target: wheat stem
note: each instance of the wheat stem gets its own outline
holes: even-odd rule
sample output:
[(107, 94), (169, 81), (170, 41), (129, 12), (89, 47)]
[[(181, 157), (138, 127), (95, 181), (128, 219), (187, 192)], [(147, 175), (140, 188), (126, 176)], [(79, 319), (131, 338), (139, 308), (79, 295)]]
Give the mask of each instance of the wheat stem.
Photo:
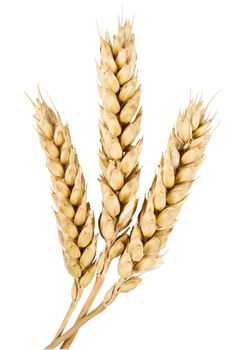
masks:
[[(80, 319), (82, 319), (88, 312), (93, 303), (101, 288), (103, 284), (110, 265), (111, 260), (107, 258), (107, 255), (110, 249), (109, 243), (107, 242), (103, 251), (101, 254), (104, 253), (106, 254), (104, 265), (102, 268), (102, 271), (98, 271), (94, 285), (87, 299), (74, 324), (74, 325), (79, 324)], [(76, 330), (73, 335), (68, 339), (65, 341), (61, 348), (69, 348), (76, 336), (77, 332)]]
[(58, 330), (55, 335), (53, 340), (57, 339), (63, 332), (70, 318), (77, 306), (80, 299), (82, 293), (81, 292), (80, 296), (76, 301), (72, 301), (66, 314)]
[[(120, 288), (125, 281), (121, 279), (119, 279), (109, 290), (106, 294), (102, 302), (93, 310), (89, 313), (79, 318), (71, 328), (62, 335), (48, 345), (45, 349), (54, 349), (60, 344), (64, 341), (64, 343), (61, 347), (61, 349), (68, 349), (66, 342), (66, 340), (68, 340), (75, 334), (77, 334), (78, 330), (88, 321), (92, 318), (96, 316), (106, 309), (109, 305), (111, 305), (118, 295), (120, 290)], [(112, 291), (112, 293), (109, 292)]]
[(72, 327), (62, 335), (55, 340), (54, 340), (46, 347), (43, 349), (55, 349), (57, 346), (70, 337), (76, 332), (78, 331), (81, 326), (82, 326), (88, 321), (100, 313), (105, 310), (106, 306), (104, 303), (100, 303), (95, 309), (88, 314), (82, 318)]
[[(103, 284), (104, 280), (104, 276), (98, 274), (94, 285), (91, 292), (88, 297), (75, 323), (74, 322), (74, 326), (76, 326), (80, 324), (80, 321), (88, 312), (95, 299)], [(74, 331), (74, 334), (62, 344), (61, 349), (68, 349), (72, 343), (76, 336), (77, 332), (78, 331)]]

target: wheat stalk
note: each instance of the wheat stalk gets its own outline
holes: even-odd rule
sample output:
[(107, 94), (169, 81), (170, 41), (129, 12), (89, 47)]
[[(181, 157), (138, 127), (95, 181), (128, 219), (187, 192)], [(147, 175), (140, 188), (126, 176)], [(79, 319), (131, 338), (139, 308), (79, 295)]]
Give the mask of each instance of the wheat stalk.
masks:
[[(87, 313), (95, 297), (101, 287), (110, 264), (111, 260), (120, 255), (125, 248), (129, 236), (125, 233), (117, 238), (118, 234), (129, 225), (137, 206), (136, 193), (138, 189), (140, 171), (138, 161), (138, 157), (140, 153), (142, 145), (142, 140), (139, 140), (134, 146), (133, 144), (140, 130), (140, 124), (143, 110), (139, 107), (141, 87), (137, 85), (135, 39), (130, 21), (126, 21), (123, 25), (119, 25), (118, 33), (113, 38), (113, 42), (111, 42), (107, 33), (105, 39), (100, 36), (100, 49), (101, 59), (100, 64), (97, 64), (97, 71), (100, 84), (98, 87), (102, 105), (100, 106), (101, 120), (99, 125), (101, 142), (102, 147), (99, 153), (100, 164), (102, 172), (100, 179), (103, 200), (102, 211), (99, 218), (99, 229), (102, 236), (106, 240), (106, 245), (98, 260), (97, 267), (97, 276), (95, 284), (87, 303), (85, 304), (78, 317), (77, 322)], [(62, 348), (69, 348), (76, 335), (75, 334), (63, 344)]]
[(59, 239), (62, 246), (65, 265), (69, 273), (73, 276), (74, 280), (72, 288), (72, 302), (67, 314), (61, 326), (56, 334), (56, 337), (61, 334), (82, 293), (83, 289), (90, 283), (95, 273), (96, 267), (94, 260), (96, 249), (97, 236), (94, 236), (94, 217), (86, 198), (87, 194), (85, 180), (74, 148), (71, 141), (68, 125), (63, 125), (58, 112), (50, 108), (46, 103), (39, 92), (39, 96), (34, 104), (35, 110), (35, 117), (41, 144), (46, 156), (47, 166), (50, 172), (53, 189), (52, 196), (57, 209), (55, 213), (59, 230)]
[(97, 71), (100, 84), (98, 87), (102, 105), (100, 105), (101, 120), (99, 125), (101, 142), (101, 149), (99, 153), (100, 165), (102, 172), (100, 179), (102, 194), (102, 211), (99, 218), (99, 225), (100, 233), (107, 243), (103, 252), (102, 252), (98, 261), (98, 274), (105, 274), (112, 259), (116, 257), (122, 253), (128, 241), (128, 236), (126, 232), (121, 236), (117, 235), (129, 225), (136, 209), (138, 201), (136, 195), (139, 184), (139, 176), (140, 172), (138, 159), (142, 146), (142, 139), (134, 144), (135, 140), (139, 133), (142, 114), (142, 110), (139, 106), (141, 88), (137, 84), (135, 39), (130, 21), (126, 21), (124, 24), (120, 24), (117, 35), (113, 35), (113, 42), (111, 42), (107, 32), (105, 39), (100, 36), (100, 51), (101, 57), (100, 64), (97, 64)]

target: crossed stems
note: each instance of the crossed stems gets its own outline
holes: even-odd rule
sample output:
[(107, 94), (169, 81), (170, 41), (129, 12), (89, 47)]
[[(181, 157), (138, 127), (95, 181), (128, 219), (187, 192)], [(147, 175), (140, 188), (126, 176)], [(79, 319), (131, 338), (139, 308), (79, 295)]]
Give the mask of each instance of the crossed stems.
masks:
[[(61, 349), (65, 349), (69, 347), (71, 345), (66, 345), (67, 340), (69, 340), (75, 336), (80, 328), (88, 321), (106, 309), (107, 305), (102, 302), (95, 308), (95, 309), (83, 317), (82, 318), (78, 318), (73, 327), (72, 327), (62, 335), (56, 339), (44, 349), (54, 349), (60, 344), (64, 341), (64, 342), (61, 347)], [(115, 299), (114, 297), (112, 301)]]
[[(114, 301), (118, 294), (118, 290), (119, 286), (124, 282), (121, 278), (115, 285), (114, 293), (108, 303), (101, 302), (94, 310), (89, 313), (88, 312), (102, 286), (106, 276), (108, 270), (110, 265), (110, 260), (106, 258), (102, 272), (97, 274), (95, 283), (83, 307), (80, 312), (78, 317), (73, 326), (67, 331), (63, 335), (63, 332), (67, 324), (81, 297), (81, 292), (76, 301), (72, 302), (61, 325), (58, 330), (53, 340), (45, 349), (54, 349), (63, 342), (61, 349), (68, 349), (72, 343), (77, 333), (81, 326), (104, 310), (109, 305)], [(110, 247), (107, 243), (105, 249), (107, 254), (108, 250), (109, 252)]]

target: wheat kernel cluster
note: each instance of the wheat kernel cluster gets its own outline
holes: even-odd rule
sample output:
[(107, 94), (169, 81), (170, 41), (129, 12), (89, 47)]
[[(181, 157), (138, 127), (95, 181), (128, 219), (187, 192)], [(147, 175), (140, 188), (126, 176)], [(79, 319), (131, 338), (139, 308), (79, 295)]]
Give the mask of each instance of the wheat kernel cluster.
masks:
[[(170, 133), (166, 149), (163, 153), (151, 185), (143, 201), (137, 220), (133, 222), (133, 217), (137, 209), (138, 202), (137, 195), (140, 177), (140, 168), (138, 159), (142, 148), (143, 139), (138, 136), (141, 128), (142, 110), (140, 105), (141, 87), (138, 82), (136, 63), (137, 59), (133, 29), (130, 20), (119, 24), (118, 31), (111, 40), (107, 32), (105, 37), (100, 36), (100, 61), (97, 65), (98, 85), (100, 100), (100, 121), (99, 126), (101, 146), (99, 152), (99, 158), (101, 173), (99, 180), (102, 194), (102, 209), (97, 221), (87, 199), (87, 185), (74, 147), (72, 143), (68, 126), (63, 124), (58, 112), (47, 104), (40, 93), (34, 104), (37, 129), (41, 144), (46, 156), (46, 162), (51, 178), (53, 199), (59, 239), (62, 249), (65, 265), (73, 280), (71, 305), (56, 335), (46, 349), (54, 349), (61, 344), (62, 349), (69, 348), (81, 326), (104, 310), (122, 293), (130, 292), (141, 283), (142, 274), (161, 265), (162, 253), (180, 210), (188, 195), (198, 169), (205, 157), (205, 149), (210, 137), (212, 118), (207, 116), (207, 108), (201, 99), (191, 99), (186, 109), (178, 115), (175, 125)], [(100, 304), (90, 312), (92, 305), (102, 286), (110, 266), (116, 257), (118, 279), (105, 294)], [(83, 291), (94, 280), (93, 285), (90, 289), (90, 294), (82, 307), (73, 326), (66, 331), (65, 330), (71, 315), (76, 308)], [(100, 238), (104, 240), (102, 252), (97, 252), (97, 242)]]

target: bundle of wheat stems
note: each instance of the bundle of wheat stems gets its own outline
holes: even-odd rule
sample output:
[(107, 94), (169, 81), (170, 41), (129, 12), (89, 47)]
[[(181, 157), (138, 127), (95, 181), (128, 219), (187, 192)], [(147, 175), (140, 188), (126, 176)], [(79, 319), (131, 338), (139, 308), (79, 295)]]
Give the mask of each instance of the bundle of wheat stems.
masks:
[[(62, 124), (59, 114), (47, 105), (40, 93), (34, 104), (38, 134), (47, 159), (47, 166), (50, 171), (53, 191), (52, 196), (55, 203), (59, 237), (66, 267), (74, 280), (72, 288), (72, 302), (66, 315), (53, 340), (45, 349), (53, 349), (63, 342), (61, 348), (68, 349), (72, 343), (80, 327), (111, 304), (119, 294), (129, 292), (140, 284), (142, 274), (158, 266), (161, 261), (161, 252), (164, 247), (175, 222), (180, 209), (188, 194), (198, 168), (203, 161), (205, 148), (210, 137), (211, 119), (206, 116), (207, 107), (203, 107), (203, 100), (190, 99), (188, 107), (178, 115), (175, 126), (170, 134), (166, 150), (162, 155), (157, 172), (144, 201), (136, 222), (130, 227), (130, 224), (137, 207), (136, 193), (138, 189), (140, 172), (138, 160), (142, 145), (142, 139), (136, 140), (140, 130), (142, 110), (139, 105), (141, 89), (137, 81), (135, 40), (131, 23), (127, 21), (119, 25), (118, 32), (111, 41), (107, 33), (105, 38), (100, 37), (100, 47), (101, 59), (97, 67), (101, 103), (100, 107), (101, 119), (99, 126), (101, 143), (99, 154), (101, 171), (100, 181), (102, 194), (102, 211), (98, 220), (99, 232), (105, 243), (103, 251), (97, 256), (97, 245), (98, 235), (94, 235), (95, 219), (86, 195), (86, 185), (80, 164), (71, 140), (68, 126)], [(118, 269), (119, 279), (108, 291), (99, 305), (89, 313), (89, 311), (102, 285), (113, 258), (118, 258)], [(96, 274), (95, 281), (87, 300), (81, 310), (73, 327), (63, 332), (79, 300), (83, 290), (90, 284)]]

